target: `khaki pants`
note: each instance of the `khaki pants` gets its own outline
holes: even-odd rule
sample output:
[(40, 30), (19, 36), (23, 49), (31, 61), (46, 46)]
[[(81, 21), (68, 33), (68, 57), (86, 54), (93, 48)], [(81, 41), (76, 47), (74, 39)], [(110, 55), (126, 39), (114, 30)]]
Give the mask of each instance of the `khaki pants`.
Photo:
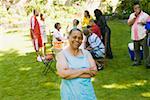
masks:
[(149, 61), (148, 62), (149, 58), (148, 60), (149, 52), (149, 47), (147, 45), (147, 36), (143, 39), (138, 41), (134, 41), (134, 47), (135, 57), (135, 61), (139, 62), (137, 63), (141, 62), (140, 55), (140, 46), (144, 47), (143, 48), (143, 53), (144, 57), (143, 58), (145, 65), (147, 65)]

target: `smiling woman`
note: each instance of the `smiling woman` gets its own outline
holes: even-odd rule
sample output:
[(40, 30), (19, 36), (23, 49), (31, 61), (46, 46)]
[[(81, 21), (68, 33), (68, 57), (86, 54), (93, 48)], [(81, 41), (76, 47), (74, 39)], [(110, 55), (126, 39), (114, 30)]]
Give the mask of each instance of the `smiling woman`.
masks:
[(80, 44), (81, 45), (83, 38), (83, 36), (81, 30), (77, 29), (72, 29), (69, 34), (69, 43), (70, 45), (65, 49), (58, 53), (57, 58), (57, 65), (56, 63), (57, 71), (59, 76), (62, 77), (61, 88), (61, 100), (96, 100), (96, 98), (93, 87), (91, 81), (91, 77), (95, 76), (97, 71), (95, 62), (94, 61), (92, 57), (88, 51), (79, 49)]

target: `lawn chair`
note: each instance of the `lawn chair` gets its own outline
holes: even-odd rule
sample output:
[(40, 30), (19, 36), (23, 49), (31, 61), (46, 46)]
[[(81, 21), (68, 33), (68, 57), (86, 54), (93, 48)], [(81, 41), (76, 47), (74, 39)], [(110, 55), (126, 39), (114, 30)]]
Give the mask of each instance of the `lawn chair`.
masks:
[(42, 62), (45, 66), (43, 71), (41, 72), (45, 75), (50, 71), (54, 73), (56, 72), (55, 63), (56, 63), (55, 54), (53, 51), (52, 53), (46, 54), (45, 57), (40, 56), (42, 60)]
[(49, 53), (46, 54), (45, 57), (40, 56), (44, 65), (45, 65), (44, 70), (42, 72), (45, 76), (50, 70), (52, 73), (56, 73), (55, 62), (56, 64), (55, 52), (54, 52), (52, 47), (53, 47), (52, 39), (52, 35), (50, 34), (48, 37), (48, 44), (50, 47), (49, 51), (50, 49)]

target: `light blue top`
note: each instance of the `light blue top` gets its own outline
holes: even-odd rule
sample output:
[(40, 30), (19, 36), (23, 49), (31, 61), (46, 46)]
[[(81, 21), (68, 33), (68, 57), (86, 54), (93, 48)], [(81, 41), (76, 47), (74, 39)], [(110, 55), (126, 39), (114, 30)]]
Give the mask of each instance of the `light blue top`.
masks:
[[(93, 87), (91, 82), (91, 78), (75, 78), (73, 79), (62, 79), (61, 86), (61, 100), (96, 100), (96, 98)], [(81, 56), (74, 56), (72, 55), (68, 52), (64, 50), (62, 52), (66, 59), (68, 63), (69, 67), (70, 68), (75, 69), (86, 68), (90, 67), (90, 62), (89, 64), (87, 56), (89, 55), (89, 52), (85, 50), (81, 50), (83, 51), (83, 55)]]

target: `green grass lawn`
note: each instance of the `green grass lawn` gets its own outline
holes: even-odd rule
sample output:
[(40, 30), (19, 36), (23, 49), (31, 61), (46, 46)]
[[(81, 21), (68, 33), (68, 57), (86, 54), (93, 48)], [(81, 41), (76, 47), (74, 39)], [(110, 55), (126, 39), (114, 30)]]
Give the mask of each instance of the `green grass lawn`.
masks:
[[(130, 43), (130, 28), (125, 24), (119, 21), (111, 21), (110, 20), (109, 25), (111, 27), (112, 33), (112, 48), (114, 56), (114, 60), (107, 60), (105, 69), (102, 71), (100, 71), (94, 79), (93, 84), (95, 89), (96, 95), (98, 100), (150, 100), (150, 70), (145, 68), (144, 66), (134, 67), (131, 66), (132, 62), (129, 57), (128, 52), (127, 45), (129, 41)], [(26, 53), (26, 55), (20, 55), (17, 50), (11, 49), (12, 50), (4, 51), (0, 51), (0, 100), (60, 100), (60, 88), (59, 88), (61, 80), (52, 73), (48, 73), (45, 77), (42, 73), (43, 68), (44, 70), (44, 65), (41, 63), (35, 61), (35, 53), (31, 52), (32, 53)]]

